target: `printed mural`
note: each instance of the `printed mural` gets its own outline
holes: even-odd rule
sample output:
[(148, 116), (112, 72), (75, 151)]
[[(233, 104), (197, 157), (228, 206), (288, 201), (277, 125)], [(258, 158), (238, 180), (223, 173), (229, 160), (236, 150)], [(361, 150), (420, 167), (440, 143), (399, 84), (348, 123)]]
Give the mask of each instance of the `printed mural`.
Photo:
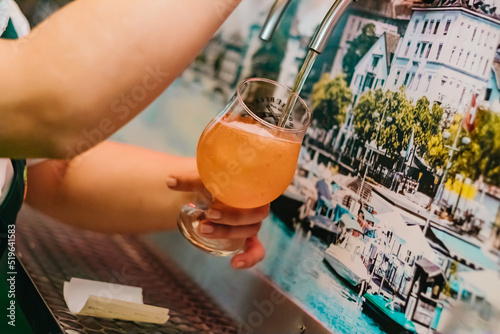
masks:
[[(326, 49), (318, 58), (302, 92), (314, 113), (314, 120), (304, 141), (294, 181), (283, 195), (273, 203), (271, 217), (264, 223), (260, 236), (266, 246), (267, 256), (258, 269), (334, 333), (461, 332), (500, 332), (500, 278), (499, 274), (500, 234), (500, 12), (497, 0), (440, 0), (436, 1), (384, 0), (360, 0), (348, 8), (330, 39)], [(176, 83), (142, 115), (116, 135), (116, 139), (184, 155), (194, 155), (200, 133), (210, 119), (223, 108), (242, 79), (255, 76), (270, 78), (291, 87), (307, 53), (309, 41), (332, 2), (316, 0), (292, 0), (271, 42), (263, 43), (258, 36), (272, 1), (245, 1)], [(43, 12), (53, 5), (46, 1), (40, 3)]]

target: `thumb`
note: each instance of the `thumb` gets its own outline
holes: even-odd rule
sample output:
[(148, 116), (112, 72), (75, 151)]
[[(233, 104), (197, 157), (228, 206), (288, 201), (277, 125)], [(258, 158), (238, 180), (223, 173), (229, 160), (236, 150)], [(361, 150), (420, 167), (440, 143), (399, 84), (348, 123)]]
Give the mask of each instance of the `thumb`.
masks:
[(172, 190), (181, 191), (186, 191), (199, 192), (203, 193), (207, 191), (203, 184), (197, 172), (193, 171), (194, 172), (187, 172), (170, 175), (166, 181), (167, 186)]

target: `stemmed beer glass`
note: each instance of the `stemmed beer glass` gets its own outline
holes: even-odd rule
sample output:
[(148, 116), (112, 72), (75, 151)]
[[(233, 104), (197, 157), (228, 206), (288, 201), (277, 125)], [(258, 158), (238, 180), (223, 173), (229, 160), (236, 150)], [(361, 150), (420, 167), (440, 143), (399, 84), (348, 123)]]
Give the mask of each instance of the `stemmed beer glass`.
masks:
[[(311, 121), (311, 112), (304, 101), (288, 88), (271, 80), (253, 77), (240, 83), (235, 94), (224, 110), (209, 123), (200, 137), (197, 150), (197, 166), (200, 177), (210, 196), (199, 194), (198, 199), (184, 206), (179, 214), (178, 225), (183, 235), (196, 246), (207, 252), (218, 255), (231, 255), (243, 249), (245, 239), (212, 239), (203, 237), (198, 231), (199, 224), (206, 218), (205, 213), (213, 198), (231, 207), (245, 209), (259, 207), (271, 202), (282, 194), (291, 182), (294, 176), (302, 140)], [(281, 119), (285, 114), (289, 114), (284, 126), (280, 127)]]

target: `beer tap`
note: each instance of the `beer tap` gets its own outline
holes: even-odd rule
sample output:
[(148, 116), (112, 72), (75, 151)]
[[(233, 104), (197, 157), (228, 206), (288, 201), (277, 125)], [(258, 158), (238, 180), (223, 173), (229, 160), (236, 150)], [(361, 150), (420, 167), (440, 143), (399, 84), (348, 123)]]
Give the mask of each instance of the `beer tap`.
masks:
[[(323, 52), (330, 37), (337, 23), (346, 9), (354, 0), (334, 0), (333, 4), (312, 39), (309, 46), (309, 51), (297, 75), (294, 83), (291, 89), (294, 94), (287, 102), (287, 105), (279, 119), (278, 126), (284, 127), (296, 103), (298, 96), (302, 90), (316, 60), (317, 56)], [(284, 13), (292, 0), (276, 0), (270, 12), (264, 25), (260, 36), (263, 41), (270, 41)]]
[(271, 8), (265, 23), (263, 27), (261, 32), (260, 37), (263, 41), (269, 42), (271, 40), (274, 33), (284, 13), (292, 0), (276, 0)]
[[(321, 54), (325, 48), (329, 38), (342, 15), (346, 9), (354, 0), (334, 0), (334, 3), (324, 18), (320, 26), (316, 32), (309, 45), (309, 49), (317, 54)], [(292, 0), (276, 0), (272, 7), (261, 32), (260, 38), (265, 41), (270, 41), (285, 11)]]

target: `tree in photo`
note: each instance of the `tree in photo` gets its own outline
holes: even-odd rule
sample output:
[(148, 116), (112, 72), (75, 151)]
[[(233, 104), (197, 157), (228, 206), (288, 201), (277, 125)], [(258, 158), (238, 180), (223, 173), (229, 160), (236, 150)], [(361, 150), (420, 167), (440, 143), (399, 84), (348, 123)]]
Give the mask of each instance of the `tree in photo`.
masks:
[[(411, 102), (406, 96), (404, 88), (401, 88), (398, 92), (386, 91), (385, 103), (386, 117), (391, 117), (393, 122), (386, 122), (381, 132), (379, 146), (383, 146), (386, 151), (388, 156), (392, 156), (394, 158), (399, 156), (403, 150), (407, 150), (414, 127), (415, 129), (414, 108)], [(383, 110), (379, 113), (382, 114)]]
[[(477, 152), (477, 148), (470, 149), (477, 144), (472, 142), (468, 145), (463, 145), (463, 138), (467, 136), (467, 132), (462, 128), (463, 120), (463, 115), (456, 113), (449, 129), (446, 130), (450, 133), (449, 139), (445, 140), (443, 144), (447, 146), (448, 153), (456, 140), (457, 142), (457, 150), (453, 155), (452, 165), (451, 165), (448, 176), (450, 178), (454, 177), (454, 175), (459, 174), (467, 178), (475, 179), (475, 173), (471, 167), (471, 166), (477, 158), (474, 152)], [(458, 139), (457, 138), (457, 133), (459, 130)]]
[(336, 126), (338, 128), (345, 122), (347, 110), (353, 99), (353, 95), (351, 90), (348, 86), (342, 75), (338, 75), (332, 79), (329, 74), (325, 73), (321, 78), (313, 87), (311, 95), (311, 102), (313, 113), (313, 119), (317, 120), (318, 127), (319, 127), (328, 131)]
[[(452, 145), (450, 138), (447, 141), (444, 137), (444, 131), (449, 129), (453, 121), (442, 121), (447, 118), (450, 113), (438, 103), (434, 103), (430, 112), (430, 118), (428, 119), (429, 123), (423, 122), (427, 130), (427, 135), (422, 137), (422, 146), (424, 146), (421, 152), (421, 156), (425, 159), (427, 165), (437, 171), (438, 170), (444, 171), (449, 160), (449, 150), (444, 145)], [(448, 125), (448, 127), (444, 126)]]
[[(402, 150), (406, 152), (413, 132), (415, 136), (414, 147), (410, 148), (414, 154), (428, 157), (428, 161), (432, 161), (431, 167), (439, 166), (445, 159), (442, 152), (446, 149), (442, 145), (442, 127), (443, 110), (437, 103), (430, 108), (428, 98), (422, 97), (414, 104), (407, 98), (404, 87), (395, 92), (389, 91), (384, 92), (380, 89), (375, 91), (369, 91), (361, 96), (359, 102), (354, 109), (354, 126), (357, 137), (361, 142), (369, 143), (376, 138), (378, 123), (382, 121), (383, 125), (380, 129), (377, 146), (386, 150), (386, 155), (393, 158), (400, 157)], [(379, 114), (379, 118), (374, 118), (375, 111)], [(387, 121), (387, 117), (391, 117), (391, 122)], [(385, 119), (381, 119), (383, 115)]]
[(415, 142), (417, 146), (417, 152), (419, 156), (423, 156), (429, 151), (428, 144), (429, 138), (442, 133), (441, 122), (443, 118), (443, 109), (436, 102), (430, 109), (430, 103), (425, 96), (418, 100), (414, 108), (413, 117), (413, 121), (415, 128)]
[(451, 130), (452, 138), (455, 138), (457, 132), (460, 128), (459, 143), (462, 143), (462, 139), (467, 136), (471, 139), (468, 145), (461, 144), (458, 148), (459, 149), (452, 162), (449, 175), (454, 175), (459, 174), (474, 181), (478, 180), (482, 175), (485, 183), (495, 186), (500, 186), (500, 133), (498, 130), (500, 127), (500, 115), (490, 110), (478, 108), (475, 121), (476, 125), (473, 131), (469, 133), (460, 127), (462, 116), (456, 116), (456, 120)]
[(424, 96), (418, 100), (415, 106), (413, 115), (414, 119), (416, 152), (418, 156), (423, 157), (426, 162), (431, 168), (443, 170), (448, 160), (448, 153), (443, 143), (443, 120), (445, 112), (439, 103), (434, 103), (431, 108), (428, 99)]
[(477, 116), (477, 125), (475, 130), (472, 134), (472, 140), (478, 142), (479, 155), (475, 165), (478, 174), (483, 176), (486, 183), (500, 188), (500, 115), (497, 113), (490, 110), (485, 110), (479, 109)]
[[(411, 103), (407, 98), (403, 88), (397, 92), (379, 90), (369, 91), (362, 95), (354, 109), (354, 128), (358, 139), (363, 143), (371, 143), (377, 136), (379, 121), (384, 125), (380, 127), (377, 143), (377, 147), (383, 147), (386, 151), (386, 155), (394, 157), (399, 156), (401, 151), (407, 148), (411, 136), (413, 123), (413, 107)], [(387, 117), (392, 118), (391, 122), (387, 122)], [(379, 116), (378, 118), (374, 117), (376, 112)], [(381, 119), (383, 115), (384, 119)]]
[(385, 93), (380, 89), (374, 91), (369, 91), (360, 96), (359, 100), (353, 110), (353, 114), (354, 130), (358, 140), (363, 143), (368, 143), (375, 139), (376, 135), (376, 127), (373, 114), (378, 111), (379, 113), (383, 110), (385, 102)]
[(363, 57), (370, 49), (375, 43), (378, 39), (378, 36), (376, 34), (376, 27), (372, 22), (363, 26), (361, 34), (352, 41), (342, 62), (343, 70), (346, 75), (346, 80), (350, 85), (356, 66)]
[(444, 138), (441, 132), (428, 138), (427, 149), (427, 153), (424, 158), (427, 164), (434, 169), (444, 171), (445, 168), (449, 160), (449, 149), (445, 147)]

